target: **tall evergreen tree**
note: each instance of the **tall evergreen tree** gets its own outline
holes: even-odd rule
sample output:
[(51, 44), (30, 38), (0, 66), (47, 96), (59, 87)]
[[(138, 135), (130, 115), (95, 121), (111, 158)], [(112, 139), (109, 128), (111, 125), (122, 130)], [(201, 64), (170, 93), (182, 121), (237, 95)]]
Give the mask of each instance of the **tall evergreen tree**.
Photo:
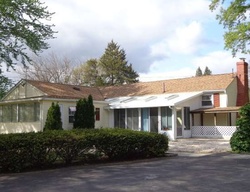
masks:
[(132, 64), (128, 65), (128, 63), (126, 59), (126, 55), (124, 49), (121, 49), (119, 45), (112, 40), (108, 45), (106, 49), (105, 48), (105, 53), (101, 56), (100, 61), (100, 65), (102, 72), (102, 76), (104, 80), (105, 85), (118, 85), (126, 83), (136, 82), (136, 77), (137, 79), (138, 75), (133, 69), (132, 71)]
[(62, 125), (61, 115), (60, 108), (58, 103), (55, 104), (53, 101), (52, 104), (48, 110), (47, 116), (44, 128), (45, 132), (47, 130), (63, 130)]
[(202, 71), (199, 66), (196, 71), (196, 76), (195, 74), (196, 78), (198, 76), (202, 76), (203, 74), (202, 75)]
[(85, 118), (86, 114), (85, 110), (87, 109), (85, 109), (86, 103), (86, 99), (84, 98), (82, 99), (80, 99), (77, 101), (75, 114), (74, 117), (73, 129), (74, 128), (84, 128), (83, 126), (85, 123)]
[(73, 128), (87, 129), (94, 128), (95, 126), (95, 114), (93, 102), (93, 99), (91, 95), (89, 95), (87, 99), (85, 98), (81, 98), (83, 99), (78, 100), (76, 107), (75, 118), (74, 118), (75, 120), (73, 126)]
[(94, 128), (95, 126), (95, 109), (93, 103), (93, 99), (91, 95), (89, 95), (88, 98), (86, 105), (87, 103), (87, 112), (86, 116), (87, 114), (86, 123), (86, 128)]
[(206, 67), (203, 74), (204, 76), (209, 75), (213, 74), (212, 73), (212, 72), (206, 65)]

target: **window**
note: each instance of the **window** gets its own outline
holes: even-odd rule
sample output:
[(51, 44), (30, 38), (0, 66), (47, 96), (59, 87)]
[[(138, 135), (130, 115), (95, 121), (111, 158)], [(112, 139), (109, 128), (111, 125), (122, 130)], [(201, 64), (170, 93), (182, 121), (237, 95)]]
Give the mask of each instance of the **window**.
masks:
[(96, 121), (100, 121), (100, 108), (96, 108), (95, 111)]
[(161, 130), (167, 131), (165, 130), (172, 130), (172, 109), (169, 107), (162, 107), (161, 110)]
[(74, 121), (74, 117), (76, 109), (76, 107), (69, 107), (69, 123), (73, 123)]
[(125, 109), (115, 109), (114, 112), (114, 127), (119, 128), (125, 128)]
[(35, 122), (40, 120), (40, 104), (38, 103), (25, 103), (21, 104), (17, 104), (7, 105), (0, 106), (0, 121), (3, 122)]
[(40, 120), (40, 104), (38, 103), (25, 103), (23, 104), (19, 104), (18, 107), (18, 121), (21, 122), (35, 122)]
[(202, 106), (212, 106), (212, 96), (210, 95), (203, 95), (202, 98)]
[(137, 130), (139, 129), (139, 120), (138, 113), (138, 109), (127, 109), (127, 127), (128, 129)]

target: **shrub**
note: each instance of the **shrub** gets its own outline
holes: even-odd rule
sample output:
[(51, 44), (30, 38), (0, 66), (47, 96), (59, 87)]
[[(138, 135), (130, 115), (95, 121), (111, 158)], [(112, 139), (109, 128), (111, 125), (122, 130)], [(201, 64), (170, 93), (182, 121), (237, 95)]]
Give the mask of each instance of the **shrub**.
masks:
[(78, 100), (76, 107), (76, 110), (74, 118), (75, 120), (73, 126), (75, 128), (86, 129), (90, 129), (95, 127), (95, 114), (93, 102), (93, 99), (91, 95), (89, 95), (87, 99), (85, 98), (81, 98), (83, 99)]
[(46, 120), (44, 128), (44, 130), (62, 130), (63, 128), (62, 129), (62, 124), (60, 108), (57, 102), (56, 105), (53, 101), (52, 104), (48, 111)]
[(237, 129), (235, 133), (232, 136), (230, 140), (230, 144), (232, 149), (232, 151), (241, 152), (250, 152), (250, 102), (242, 107), (241, 108), (239, 112), (240, 116), (236, 123), (237, 127)]
[(103, 129), (52, 130), (36, 133), (0, 134), (0, 171), (18, 172), (29, 169), (34, 169), (55, 166), (55, 164), (64, 164), (68, 165), (74, 162), (96, 161), (104, 156), (111, 160), (120, 160), (153, 157), (163, 156), (168, 149), (168, 139), (165, 135), (161, 135), (156, 133), (143, 132), (121, 129), (112, 129), (107, 128)]

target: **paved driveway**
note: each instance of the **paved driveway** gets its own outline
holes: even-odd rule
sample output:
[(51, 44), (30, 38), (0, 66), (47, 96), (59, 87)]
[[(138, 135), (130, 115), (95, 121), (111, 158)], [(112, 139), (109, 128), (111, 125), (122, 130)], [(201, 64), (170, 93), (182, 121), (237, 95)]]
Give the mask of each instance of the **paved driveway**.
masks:
[(185, 192), (189, 191), (196, 192), (234, 192), (238, 191), (242, 192), (246, 192), (250, 191), (250, 155), (242, 155), (227, 153), (209, 153), (205, 154), (199, 153), (182, 153), (178, 156), (161, 158), (149, 160), (119, 163), (115, 164), (88, 166), (81, 166), (59, 169), (16, 174), (8, 174), (0, 175), (0, 191), (7, 192), (70, 192), (74, 191), (79, 192), (150, 192), (156, 191)]
[(178, 139), (175, 141), (170, 141), (169, 144), (169, 152), (177, 153), (181, 152), (196, 153), (215, 153), (226, 152), (231, 151), (229, 140), (219, 139), (193, 138), (189, 138), (187, 139)]

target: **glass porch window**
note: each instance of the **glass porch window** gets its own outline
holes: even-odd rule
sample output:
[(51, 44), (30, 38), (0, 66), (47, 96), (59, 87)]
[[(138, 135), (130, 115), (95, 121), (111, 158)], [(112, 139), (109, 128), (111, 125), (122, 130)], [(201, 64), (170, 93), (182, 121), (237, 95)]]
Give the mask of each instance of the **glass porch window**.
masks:
[(127, 109), (127, 127), (128, 129), (137, 130), (139, 129), (139, 120), (138, 113), (138, 109)]
[(125, 128), (125, 109), (115, 109), (114, 112), (114, 127), (119, 128)]
[(165, 131), (170, 130), (172, 130), (172, 109), (171, 109), (168, 107), (161, 107), (161, 130)]

